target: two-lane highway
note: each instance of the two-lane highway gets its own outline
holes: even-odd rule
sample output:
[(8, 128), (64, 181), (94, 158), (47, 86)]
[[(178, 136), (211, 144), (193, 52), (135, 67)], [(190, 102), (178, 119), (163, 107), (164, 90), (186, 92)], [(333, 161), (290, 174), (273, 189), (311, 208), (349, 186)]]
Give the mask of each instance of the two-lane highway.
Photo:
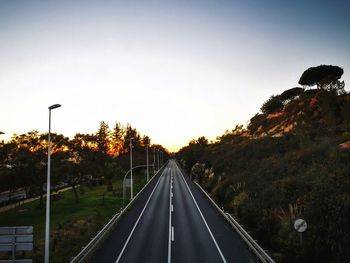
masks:
[(208, 225), (183, 176), (177, 167), (175, 163), (173, 163), (174, 176), (173, 207), (174, 205), (173, 220), (174, 235), (176, 236), (176, 242), (173, 243), (173, 262), (227, 262), (221, 251)]
[(175, 263), (190, 262), (250, 262), (251, 256), (247, 249), (238, 236), (200, 191), (197, 186), (182, 173), (175, 161), (171, 160), (160, 175), (149, 186), (136, 203), (127, 216), (120, 221), (114, 231), (94, 257), (93, 262), (171, 262)]

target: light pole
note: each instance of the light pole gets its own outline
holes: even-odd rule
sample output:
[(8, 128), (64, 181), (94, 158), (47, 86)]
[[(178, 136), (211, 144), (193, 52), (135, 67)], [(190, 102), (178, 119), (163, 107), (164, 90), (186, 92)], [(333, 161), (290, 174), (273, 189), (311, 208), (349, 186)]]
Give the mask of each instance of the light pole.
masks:
[(55, 104), (48, 107), (49, 111), (49, 123), (48, 144), (48, 153), (47, 172), (47, 176), (46, 197), (46, 217), (45, 236), (45, 263), (49, 263), (49, 253), (50, 233), (50, 183), (50, 167), (51, 147), (51, 110), (61, 107), (61, 105), (59, 104)]
[(147, 183), (149, 180), (149, 166), (148, 151), (148, 143), (146, 146), (147, 163)]
[(155, 148), (153, 148), (153, 161), (154, 175), (156, 172), (156, 167), (155, 154)]
[(132, 155), (132, 140), (135, 138), (133, 137), (131, 138), (130, 139), (130, 163), (131, 183), (130, 181), (131, 185), (131, 199), (133, 199), (133, 171), (132, 173), (133, 168)]
[(158, 163), (158, 169), (156, 170), (159, 170), (159, 149), (157, 149), (158, 153), (157, 151)]

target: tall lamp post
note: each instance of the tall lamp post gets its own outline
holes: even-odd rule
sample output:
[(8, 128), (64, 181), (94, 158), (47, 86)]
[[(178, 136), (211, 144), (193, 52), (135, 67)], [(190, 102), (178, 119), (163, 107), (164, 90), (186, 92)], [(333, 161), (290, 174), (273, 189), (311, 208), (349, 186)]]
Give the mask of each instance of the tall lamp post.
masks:
[(133, 137), (131, 138), (130, 139), (130, 169), (131, 177), (130, 175), (131, 179), (130, 181), (131, 185), (131, 199), (133, 199), (133, 169), (132, 154), (132, 140), (135, 138)]
[(49, 263), (49, 253), (50, 233), (50, 186), (51, 188), (50, 181), (50, 165), (51, 159), (50, 161), (51, 155), (51, 110), (61, 107), (61, 105), (59, 104), (55, 104), (48, 107), (49, 111), (49, 123), (48, 144), (48, 155), (47, 172), (47, 176), (46, 197), (46, 217), (45, 238), (45, 263)]
[(156, 170), (159, 170), (159, 161), (160, 163), (159, 156), (159, 149), (156, 150), (158, 150), (157, 154), (158, 160), (158, 169)]
[(149, 164), (148, 151), (148, 147), (149, 147), (147, 143), (146, 148), (147, 162), (147, 183), (149, 180)]
[(155, 153), (155, 149), (153, 146), (153, 161), (154, 175), (156, 172), (156, 164)]

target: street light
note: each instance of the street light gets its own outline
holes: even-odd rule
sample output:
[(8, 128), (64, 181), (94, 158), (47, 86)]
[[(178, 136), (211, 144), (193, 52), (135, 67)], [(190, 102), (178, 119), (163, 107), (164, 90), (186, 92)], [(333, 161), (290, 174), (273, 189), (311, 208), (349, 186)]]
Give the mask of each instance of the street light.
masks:
[(154, 175), (156, 172), (156, 165), (155, 152), (155, 148), (153, 148), (153, 161)]
[(159, 151), (161, 150), (157, 149), (158, 153), (157, 151), (158, 163), (158, 169), (156, 170), (159, 170)]
[(47, 176), (46, 197), (46, 218), (45, 237), (45, 263), (49, 263), (49, 252), (50, 232), (50, 165), (51, 145), (51, 110), (61, 107), (61, 105), (59, 104), (55, 104), (48, 107), (49, 111), (49, 124), (48, 145), (48, 155), (47, 172)]
[(133, 199), (133, 171), (132, 173), (133, 168), (132, 155), (132, 140), (135, 138), (133, 137), (131, 138), (130, 139), (130, 163), (131, 179), (131, 199)]
[(147, 183), (149, 180), (149, 166), (148, 151), (148, 143), (146, 146), (147, 163)]

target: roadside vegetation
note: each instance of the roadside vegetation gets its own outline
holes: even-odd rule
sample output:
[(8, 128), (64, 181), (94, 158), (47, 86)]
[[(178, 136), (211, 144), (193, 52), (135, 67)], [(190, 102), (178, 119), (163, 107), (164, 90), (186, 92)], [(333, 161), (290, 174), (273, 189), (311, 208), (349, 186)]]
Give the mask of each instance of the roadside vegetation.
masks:
[[(52, 170), (51, 174), (53, 191), (51, 199), (51, 262), (67, 262), (80, 251), (82, 246), (88, 243), (111, 217), (123, 207), (123, 196), (122, 181), (130, 166), (130, 141), (132, 137), (133, 153), (133, 166), (146, 165), (146, 149), (149, 149), (149, 165), (153, 165), (155, 153), (162, 150), (161, 161), (167, 158), (166, 150), (162, 146), (151, 144), (149, 136), (140, 136), (139, 132), (129, 125), (123, 126), (117, 123), (112, 131), (103, 121), (95, 134), (76, 134), (74, 138), (70, 139), (58, 134), (52, 134)], [(38, 199), (19, 206), (13, 209), (0, 213), (0, 226), (34, 226), (34, 252), (27, 254), (18, 253), (18, 258), (24, 257), (33, 258), (35, 262), (44, 262), (45, 202), (47, 158), (47, 134), (42, 134), (36, 131), (31, 131), (26, 134), (14, 135), (10, 142), (0, 142), (0, 192), (6, 191), (10, 198), (18, 191), (24, 192), (27, 198), (38, 197)], [(134, 195), (146, 184), (146, 167), (134, 169)], [(9, 258), (7, 253), (0, 253), (0, 259)], [(58, 189), (63, 187), (72, 189), (58, 193)], [(149, 167), (150, 176), (154, 174), (154, 167)], [(130, 194), (127, 190), (126, 205)]]
[[(115, 192), (107, 192), (104, 184), (94, 185), (81, 185), (78, 190), (80, 197), (79, 203), (75, 202), (74, 190), (70, 190), (53, 195), (52, 199), (51, 220), (51, 262), (69, 262), (72, 256), (75, 256), (88, 241), (97, 234), (97, 233), (110, 218), (122, 208), (122, 178), (117, 178), (112, 181), (115, 188)], [(45, 210), (39, 209), (40, 200), (36, 200), (1, 214), (0, 215), (0, 226), (15, 226), (32, 225), (34, 228), (34, 248), (33, 253), (26, 254), (27, 258), (33, 258), (34, 262), (43, 262), (44, 256), (45, 214)], [(135, 192), (137, 193), (146, 182), (144, 173), (135, 175)], [(129, 200), (129, 194), (126, 198), (126, 204)]]
[[(270, 98), (262, 105), (261, 111), (252, 118), (247, 128), (238, 125), (233, 129), (218, 137), (215, 142), (209, 142), (204, 136), (192, 141), (178, 152), (176, 156), (195, 180), (200, 183), (225, 210), (233, 214), (261, 245), (279, 262), (346, 262), (350, 254), (350, 227), (348, 223), (350, 216), (350, 94), (345, 91), (345, 83), (339, 80), (344, 70), (338, 67), (321, 65), (307, 70), (303, 73), (299, 83), (304, 86), (292, 88)], [(300, 244), (299, 235), (293, 228), (293, 221), (298, 218), (305, 219), (309, 228), (303, 235), (303, 245)], [(317, 84), (316, 90), (311, 88)]]

